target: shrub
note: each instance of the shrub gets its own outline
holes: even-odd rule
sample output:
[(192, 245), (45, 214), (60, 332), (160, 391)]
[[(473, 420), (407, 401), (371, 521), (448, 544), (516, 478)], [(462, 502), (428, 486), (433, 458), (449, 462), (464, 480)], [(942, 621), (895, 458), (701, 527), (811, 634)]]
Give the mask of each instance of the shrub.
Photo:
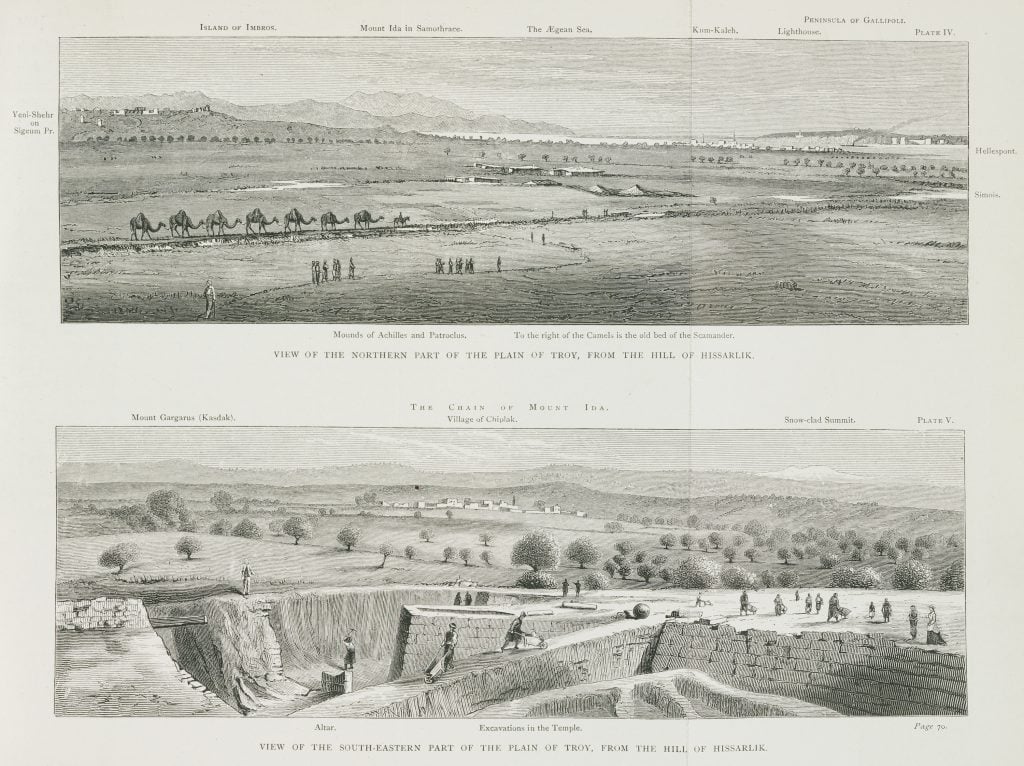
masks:
[(757, 575), (754, 573), (739, 567), (725, 567), (721, 573), (721, 587), (731, 589), (755, 589), (760, 586), (760, 581)]
[(922, 561), (925, 559), (925, 549), (915, 547), (911, 552), (911, 557), (913, 560)]
[(517, 541), (513, 547), (511, 557), (512, 566), (526, 565), (531, 567), (535, 572), (544, 569), (556, 568), (560, 562), (561, 552), (560, 545), (548, 531), (535, 531), (526, 534)]
[(767, 525), (763, 522), (759, 520), (753, 520), (746, 523), (743, 528), (743, 532), (749, 537), (754, 538), (767, 536), (769, 532)]
[(830, 575), (830, 587), (837, 588), (879, 588), (881, 584), (881, 577), (875, 569), (866, 567), (844, 567), (833, 569)]
[(627, 579), (632, 572), (632, 566), (628, 562), (624, 562), (619, 564), (617, 568), (617, 572), (623, 580)]
[(98, 560), (99, 565), (106, 568), (117, 568), (116, 574), (121, 574), (126, 566), (136, 561), (140, 558), (141, 554), (139, 547), (133, 543), (119, 543), (105, 550), (100, 556)]
[(393, 546), (389, 543), (383, 543), (378, 546), (378, 552), (382, 557), (382, 561), (380, 568), (384, 567), (388, 558), (394, 555), (395, 551)]
[(455, 554), (455, 550), (453, 546), (447, 546), (442, 550), (443, 560), (445, 563), (449, 562)]
[(674, 534), (670, 533), (666, 533), (659, 537), (659, 544), (667, 550), (675, 546), (676, 542), (676, 538)]
[(232, 531), (232, 535), (249, 539), (261, 539), (263, 535), (262, 531), (255, 522), (248, 518), (244, 518), (233, 527)]
[(829, 552), (820, 554), (819, 561), (822, 569), (831, 569), (839, 563), (839, 557), (835, 553)]
[(581, 586), (587, 590), (600, 590), (607, 589), (610, 585), (609, 578), (602, 573), (595, 571), (585, 573), (581, 580)]
[(895, 543), (895, 547), (899, 550), (905, 552), (909, 551), (910, 545), (909, 538), (905, 537), (899, 537)]
[(480, 542), (487, 548), (494, 539), (494, 535), (490, 533), (485, 532), (480, 534), (479, 537)]
[(182, 521), (187, 520), (190, 515), (180, 494), (173, 490), (159, 490), (147, 495), (146, 504), (152, 514), (169, 525), (178, 527)]
[(447, 509), (445, 513), (446, 517), (450, 520), (453, 519), (454, 515), (453, 511), (451, 509)]
[(198, 532), (198, 522), (195, 516), (190, 513), (187, 513), (182, 515), (179, 525), (179, 530), (185, 532)]
[(677, 587), (689, 589), (709, 589), (716, 585), (720, 577), (721, 567), (716, 561), (704, 556), (697, 556), (686, 559), (673, 571), (673, 582)]
[(663, 568), (659, 570), (658, 577), (667, 583), (671, 583), (673, 576), (673, 574), (671, 570), (667, 568)]
[(313, 535), (313, 526), (309, 519), (301, 516), (293, 516), (286, 521), (282, 527), (282, 532), (286, 535), (294, 538), (294, 544), (298, 546), (300, 539), (307, 539)]
[(918, 590), (926, 588), (932, 577), (931, 569), (923, 563), (912, 559), (900, 561), (895, 565), (891, 577), (892, 586), (897, 589)]
[(416, 510), (412, 516), (416, 519), (421, 519), (423, 518), (423, 514), (420, 510)]
[(216, 535), (226, 535), (230, 534), (231, 528), (230, 520), (222, 519), (213, 523), (210, 528), (210, 533)]
[(764, 587), (768, 588), (773, 587), (774, 583), (774, 577), (773, 573), (769, 570), (763, 570), (760, 574), (760, 578), (762, 583)]
[(191, 560), (193, 555), (202, 549), (202, 542), (197, 538), (187, 534), (179, 539), (175, 547), (176, 552), (186, 557), (186, 560)]
[(698, 540), (698, 546), (702, 551), (707, 552), (709, 548), (708, 538), (703, 537)]
[(954, 561), (945, 569), (940, 577), (939, 586), (941, 590), (965, 590), (965, 569), (963, 561)]
[(229, 513), (232, 511), (233, 499), (232, 495), (226, 491), (222, 490), (215, 491), (210, 499), (210, 503), (219, 513)]
[(617, 565), (613, 560), (609, 560), (604, 563), (603, 568), (605, 572), (607, 572), (610, 577), (614, 577), (617, 571)]
[(622, 524), (617, 521), (613, 521), (611, 522), (607, 522), (604, 526), (604, 530), (609, 533), (617, 533), (622, 532), (624, 528)]
[(652, 557), (651, 562), (655, 567), (665, 564), (668, 560), (667, 556), (661, 554), (657, 554)]
[(635, 546), (630, 540), (622, 540), (614, 543), (614, 548), (620, 555), (627, 556), (635, 550)]
[(459, 557), (464, 563), (465, 566), (469, 566), (470, 559), (472, 558), (472, 550), (469, 548), (461, 548), (458, 553)]
[(859, 562), (863, 561), (863, 554), (861, 548), (855, 548), (851, 556), (851, 560), (854, 561)]
[(700, 527), (701, 522), (699, 516), (695, 514), (692, 514), (687, 517), (686, 523), (689, 528), (695, 529)]
[(555, 589), (557, 585), (556, 579), (548, 573), (539, 571), (530, 571), (522, 574), (516, 581), (515, 586), (523, 588), (532, 588)]
[(793, 570), (782, 570), (775, 575), (775, 581), (778, 586), (786, 588), (796, 586), (799, 580), (799, 576), (797, 572)]
[(803, 560), (805, 557), (805, 552), (803, 548), (799, 547), (793, 547), (791, 550), (793, 557), (799, 560)]
[(479, 555), (480, 560), (487, 566), (492, 566), (492, 557), (490, 551), (484, 550)]
[(686, 549), (686, 550), (690, 550), (694, 542), (694, 538), (692, 534), (688, 533), (684, 533), (680, 535), (680, 545)]
[(404, 550), (404, 553), (407, 559), (412, 560), (415, 558), (417, 551), (413, 545), (407, 545)]
[(817, 545), (811, 545), (806, 546), (805, 550), (805, 554), (807, 557), (812, 559), (818, 557), (821, 552), (821, 548)]
[(565, 553), (567, 559), (576, 563), (581, 569), (596, 562), (600, 555), (596, 546), (589, 537), (580, 537), (573, 540), (567, 547)]
[(355, 527), (348, 525), (340, 530), (336, 538), (339, 544), (345, 547), (347, 551), (351, 551), (353, 547), (357, 544), (361, 536), (361, 530)]
[(914, 542), (914, 546), (926, 550), (931, 550), (936, 546), (937, 542), (936, 534), (926, 534), (917, 537)]
[(640, 550), (635, 553), (633, 559), (634, 563), (643, 563), (646, 559), (647, 555), (646, 551)]
[(433, 535), (431, 528), (423, 528), (419, 533), (419, 537), (422, 541), (426, 542), (430, 542)]

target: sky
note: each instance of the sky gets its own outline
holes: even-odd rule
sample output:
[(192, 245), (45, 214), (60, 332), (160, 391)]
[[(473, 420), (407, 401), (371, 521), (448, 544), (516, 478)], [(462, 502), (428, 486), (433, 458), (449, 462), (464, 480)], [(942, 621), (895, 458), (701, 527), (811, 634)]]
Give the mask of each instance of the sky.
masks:
[(882, 130), (906, 123), (908, 132), (967, 132), (967, 46), (961, 43), (776, 40), (766, 41), (549, 38), (545, 39), (265, 38), (63, 38), (61, 42), (61, 95), (126, 96), (194, 90), (243, 105), (310, 99), (340, 102), (356, 91), (417, 92), (451, 100), (472, 111), (561, 124), (584, 136), (676, 138), (704, 134), (753, 136), (768, 132), (861, 127)]
[(220, 468), (275, 469), (307, 468), (374, 463), (397, 463), (425, 470), (468, 471), (520, 470), (562, 464), (633, 470), (735, 470), (762, 473), (793, 467), (824, 466), (874, 482), (962, 486), (964, 445), (962, 435), (954, 432), (790, 430), (729, 431), (641, 430), (442, 429), (162, 427), (72, 428), (58, 430), (58, 463), (93, 462), (143, 462), (180, 459)]

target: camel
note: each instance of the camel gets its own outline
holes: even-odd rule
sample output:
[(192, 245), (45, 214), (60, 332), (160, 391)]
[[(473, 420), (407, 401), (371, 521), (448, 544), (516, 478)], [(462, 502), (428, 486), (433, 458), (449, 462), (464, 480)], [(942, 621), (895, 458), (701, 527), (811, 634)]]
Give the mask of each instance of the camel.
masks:
[[(277, 216), (271, 220), (267, 220), (265, 216), (258, 207), (256, 208), (247, 215), (245, 220), (246, 228), (246, 234), (257, 234), (266, 233), (266, 226), (272, 224), (279, 222)], [(256, 225), (257, 229), (256, 231), (251, 230), (253, 225)]]
[(205, 227), (209, 236), (219, 235), (223, 236), (225, 228), (232, 229), (243, 221), (237, 217), (234, 223), (229, 224), (222, 211), (218, 210), (208, 215), (205, 220)]
[(375, 223), (384, 220), (383, 216), (374, 219), (368, 210), (363, 210), (354, 214), (353, 219), (353, 228), (357, 229), (361, 226), (368, 229), (372, 223)]
[(311, 217), (308, 221), (303, 219), (303, 217), (297, 208), (293, 208), (284, 216), (284, 231), (288, 232), (290, 226), (294, 226), (296, 232), (301, 232), (301, 225), (308, 225), (315, 222), (315, 218)]
[(140, 240), (148, 234), (151, 240), (151, 233), (156, 232), (165, 226), (164, 222), (159, 222), (154, 228), (148, 218), (141, 212), (131, 219), (129, 224), (131, 232), (130, 236), (130, 240)]
[(334, 213), (329, 211), (321, 216), (320, 222), (322, 231), (326, 230), (329, 226), (330, 230), (335, 230), (337, 225), (349, 222), (349, 218), (347, 216), (344, 220), (339, 220)]
[(393, 225), (396, 227), (403, 226), (409, 222), (410, 218), (401, 213), (393, 219)]
[(186, 212), (182, 209), (176, 214), (170, 217), (170, 225), (169, 225), (171, 236), (190, 237), (189, 230), (203, 229), (204, 223), (194, 224), (191, 220)]

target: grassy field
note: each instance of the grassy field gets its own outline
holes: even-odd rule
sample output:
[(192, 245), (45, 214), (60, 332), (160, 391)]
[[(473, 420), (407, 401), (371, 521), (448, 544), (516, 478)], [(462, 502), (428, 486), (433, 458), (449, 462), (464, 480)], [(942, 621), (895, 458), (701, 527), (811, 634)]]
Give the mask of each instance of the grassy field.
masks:
[[(731, 165), (694, 164), (687, 147), (613, 148), (602, 179), (561, 179), (563, 186), (525, 186), (528, 177), (506, 176), (499, 186), (445, 183), (444, 177), (471, 174), (475, 155), (467, 142), (423, 141), (393, 144), (283, 145), (63, 145), (61, 152), (61, 266), (65, 321), (195, 321), (202, 311), (200, 295), (208, 278), (218, 288), (218, 321), (637, 323), (942, 323), (966, 321), (967, 214), (965, 177), (844, 176), (835, 168), (782, 166), (780, 152), (739, 155)], [(271, 218), (295, 206), (309, 218), (331, 209), (340, 219), (367, 208), (387, 227), (399, 213), (410, 217), (413, 227), (450, 223), (464, 228), (430, 233), (393, 231), (383, 237), (244, 238), (236, 235), (186, 244), (170, 241), (164, 228), (150, 247), (125, 247), (129, 219), (141, 210), (155, 223), (184, 208), (196, 222), (218, 208), (232, 221), (258, 206)], [(310, 260), (354, 260), (357, 278), (315, 287), (310, 282)], [(478, 267), (475, 276), (435, 276), (433, 260), (473, 256)], [(608, 197), (587, 191), (596, 182), (619, 190), (634, 185), (684, 196)], [(529, 145), (527, 160), (547, 168), (562, 165), (562, 146)], [(493, 148), (485, 162), (516, 163), (507, 147), (501, 160)]]

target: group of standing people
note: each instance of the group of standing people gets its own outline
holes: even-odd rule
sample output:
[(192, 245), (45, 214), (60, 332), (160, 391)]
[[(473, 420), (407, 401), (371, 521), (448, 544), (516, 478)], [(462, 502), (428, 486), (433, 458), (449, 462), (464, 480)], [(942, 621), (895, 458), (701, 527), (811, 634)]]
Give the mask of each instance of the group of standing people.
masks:
[(455, 606), (473, 606), (473, 598), (472, 593), (467, 591), (467, 592), (464, 598), (460, 592), (456, 594), (454, 601)]
[[(475, 265), (474, 258), (470, 257), (464, 260), (462, 257), (455, 259), (449, 258), (447, 262), (447, 273), (445, 270), (445, 263), (440, 256), (435, 259), (435, 274), (471, 274), (475, 273)], [(499, 259), (499, 272), (500, 270), (500, 257)]]
[[(567, 598), (569, 593), (570, 584), (567, 578), (563, 580), (562, 587), (562, 592), (563, 598)], [(575, 593), (575, 599), (579, 599), (581, 592), (581, 582), (577, 579), (574, 583)]]
[[(328, 262), (325, 258), (322, 263), (316, 260), (311, 260), (311, 280), (314, 285), (318, 285), (330, 281), (339, 281), (342, 277), (342, 264), (340, 259), (333, 259), (332, 265), (328, 266)], [(355, 266), (353, 258), (350, 257), (348, 268), (348, 279), (355, 279)]]

